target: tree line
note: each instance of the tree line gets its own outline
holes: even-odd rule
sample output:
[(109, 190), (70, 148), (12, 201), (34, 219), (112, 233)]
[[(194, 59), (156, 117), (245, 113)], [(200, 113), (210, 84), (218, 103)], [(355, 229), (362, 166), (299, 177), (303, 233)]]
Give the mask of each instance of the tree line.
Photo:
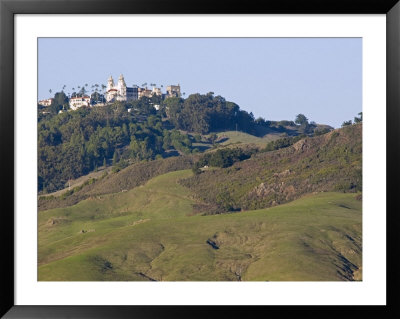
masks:
[(191, 138), (177, 130), (164, 128), (161, 117), (156, 115), (150, 115), (145, 117), (126, 111), (124, 103), (116, 103), (108, 107), (90, 108), (82, 108), (72, 112), (66, 112), (53, 117), (42, 119), (38, 124), (38, 191), (51, 192), (64, 187), (68, 180), (77, 178), (99, 168), (110, 164), (123, 166), (129, 161), (136, 161), (154, 159), (171, 149), (184, 153), (190, 153), (192, 149)]
[[(311, 122), (302, 114), (298, 115), (294, 121), (267, 121), (262, 118), (255, 119), (253, 114), (240, 109), (238, 105), (210, 92), (206, 94), (193, 94), (185, 98), (172, 97), (164, 100), (160, 96), (146, 97), (134, 101), (116, 102), (102, 107), (83, 107), (75, 111), (59, 113), (59, 111), (68, 109), (69, 99), (63, 91), (56, 93), (50, 106), (46, 108), (40, 107), (38, 114), (38, 191), (51, 192), (64, 187), (67, 181), (79, 177), (99, 168), (112, 164), (116, 170), (123, 168), (130, 162), (153, 159), (168, 155), (170, 150), (187, 154), (198, 150), (192, 146), (192, 142), (199, 141), (201, 134), (210, 134), (216, 139), (215, 131), (237, 130), (256, 135), (260, 127), (285, 133), (287, 126), (305, 134), (311, 134), (317, 127), (315, 123)], [(236, 161), (236, 157), (241, 158), (242, 154), (233, 154), (217, 153), (222, 159), (223, 165)], [(76, 94), (85, 94), (82, 90)], [(193, 133), (193, 137), (185, 132)]]

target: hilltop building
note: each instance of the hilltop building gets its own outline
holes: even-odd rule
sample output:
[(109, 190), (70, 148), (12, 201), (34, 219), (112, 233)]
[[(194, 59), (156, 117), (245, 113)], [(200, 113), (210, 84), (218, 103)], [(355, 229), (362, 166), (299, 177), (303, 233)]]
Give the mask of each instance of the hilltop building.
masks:
[(138, 97), (139, 99), (143, 97), (146, 97), (151, 98), (152, 94), (152, 90), (151, 90), (146, 87), (147, 88), (138, 88)]
[(117, 85), (115, 85), (112, 77), (111, 75), (107, 83), (106, 100), (107, 102), (120, 101), (124, 101), (137, 100), (139, 97), (138, 92), (139, 94), (139, 89), (137, 86), (131, 87), (127, 87), (123, 75), (121, 74), (118, 81)]
[(174, 97), (172, 96), (180, 97), (181, 95), (180, 88), (179, 84), (167, 86), (167, 93), (165, 94), (162, 93), (161, 88), (154, 87), (151, 89), (146, 88), (141, 88), (137, 86), (127, 87), (123, 76), (121, 73), (118, 82), (116, 86), (113, 79), (111, 75), (107, 83), (106, 100), (107, 102), (120, 101), (124, 101), (137, 100), (142, 97), (146, 97), (150, 98), (155, 95), (164, 97)]
[(37, 103), (44, 106), (50, 106), (53, 100), (55, 99), (51, 98), (48, 98), (50, 99), (41, 100)]
[[(132, 101), (140, 99), (142, 97), (146, 97), (150, 98), (154, 96), (159, 96), (163, 99), (171, 97), (181, 97), (180, 85), (170, 85), (166, 87), (166, 93), (163, 93), (161, 89), (152, 84), (153, 88), (152, 89), (142, 88), (136, 85), (129, 87), (126, 84), (123, 76), (121, 73), (116, 86), (112, 77), (112, 76), (109, 77), (106, 88), (105, 97), (105, 102), (99, 103), (95, 100), (92, 101), (90, 96), (75, 97), (69, 98), (69, 103), (70, 109), (75, 110), (84, 106), (91, 107), (92, 103), (97, 106), (104, 106), (115, 101)], [(45, 106), (50, 106), (54, 98), (47, 99), (38, 101), (38, 104)], [(161, 105), (153, 105), (158, 110)]]
[(73, 110), (75, 110), (83, 106), (91, 107), (90, 106), (91, 100), (89, 96), (85, 96), (81, 97), (76, 97), (70, 98), (69, 103), (70, 108)]
[(166, 97), (181, 97), (180, 87), (179, 83), (178, 85), (173, 85), (167, 86), (167, 92)]

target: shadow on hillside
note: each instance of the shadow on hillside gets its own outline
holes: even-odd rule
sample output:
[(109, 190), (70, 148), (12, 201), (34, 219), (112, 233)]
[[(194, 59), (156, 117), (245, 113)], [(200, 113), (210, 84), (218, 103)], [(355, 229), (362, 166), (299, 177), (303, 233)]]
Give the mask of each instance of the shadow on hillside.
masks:
[(203, 152), (211, 148), (211, 146), (205, 145), (198, 145), (200, 146), (195, 146), (195, 148), (196, 148), (201, 152)]
[(174, 149), (172, 150), (168, 150), (166, 151), (162, 154), (163, 158), (166, 158), (178, 156), (181, 154), (176, 150)]

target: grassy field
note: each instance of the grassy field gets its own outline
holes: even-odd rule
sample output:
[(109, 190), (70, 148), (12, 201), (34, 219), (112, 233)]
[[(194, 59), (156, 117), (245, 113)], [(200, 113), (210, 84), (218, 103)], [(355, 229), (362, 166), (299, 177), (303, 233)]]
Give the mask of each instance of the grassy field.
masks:
[(91, 197), (73, 206), (39, 212), (38, 280), (43, 281), (111, 281), (117, 280), (210, 281), (233, 281), (237, 280), (258, 281), (310, 281), (361, 280), (361, 201), (355, 200), (355, 194), (333, 193), (320, 193), (306, 196), (290, 203), (267, 209), (209, 216), (193, 215), (193, 207), (196, 203), (188, 189), (180, 185), (178, 180), (192, 176), (191, 170), (182, 170), (161, 175), (150, 180), (144, 185), (123, 192)]
[[(254, 135), (248, 134), (244, 132), (238, 131), (227, 131), (218, 133), (217, 134), (218, 139), (216, 143), (217, 146), (224, 146), (242, 144), (247, 144), (259, 147), (261, 148), (266, 146), (270, 142), (280, 138), (280, 133), (269, 133), (262, 137), (258, 137)], [(198, 143), (193, 143), (193, 147), (197, 147), (200, 151), (205, 151), (213, 148), (213, 145), (209, 142), (200, 142)], [(207, 134), (206, 138), (210, 138)]]
[(228, 132), (223, 132), (217, 134), (219, 138), (226, 138), (226, 140), (220, 143), (224, 145), (225, 145), (233, 143), (256, 144), (263, 144), (264, 147), (268, 142), (278, 139), (279, 137), (280, 139), (280, 133), (268, 134), (263, 137), (259, 137), (242, 132), (238, 131), (226, 131)]

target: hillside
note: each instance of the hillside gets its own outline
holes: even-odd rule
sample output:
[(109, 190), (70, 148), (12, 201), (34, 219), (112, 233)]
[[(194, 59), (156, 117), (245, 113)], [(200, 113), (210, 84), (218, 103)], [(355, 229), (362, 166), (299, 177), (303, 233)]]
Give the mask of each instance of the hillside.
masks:
[(239, 143), (248, 144), (260, 144), (264, 146), (269, 142), (278, 139), (280, 135), (279, 133), (273, 133), (265, 134), (264, 136), (260, 137), (242, 132), (230, 131), (226, 131), (228, 132), (222, 132), (217, 134), (219, 139), (221, 140), (221, 144), (223, 145)]
[[(194, 195), (202, 204), (196, 208), (198, 212), (209, 213), (223, 212), (229, 210), (252, 209), (268, 207), (292, 200), (306, 193), (322, 191), (361, 191), (361, 137), (362, 125), (359, 124), (336, 130), (324, 135), (302, 139), (293, 146), (270, 152), (263, 152), (255, 154), (248, 160), (236, 163), (231, 167), (220, 169), (206, 170), (201, 174), (182, 181), (182, 185), (191, 189)], [(110, 174), (94, 180), (89, 180), (84, 184), (65, 196), (58, 197), (50, 196), (39, 196), (38, 207), (40, 211), (53, 208), (71, 206), (84, 199), (94, 196), (119, 192), (129, 190), (144, 183), (153, 177), (172, 171), (191, 168), (202, 154), (175, 157), (139, 163), (131, 165), (117, 173)], [(241, 144), (230, 144), (224, 147), (239, 147), (243, 149), (252, 149), (256, 144), (239, 143)], [(215, 152), (214, 148), (207, 152)], [(215, 149), (221, 149), (222, 145)]]
[[(282, 135), (291, 136), (303, 134), (312, 135), (321, 131), (321, 125), (311, 122), (301, 113), (302, 121), (267, 121), (262, 118), (255, 119), (253, 114), (240, 109), (238, 105), (210, 92), (205, 95), (192, 94), (185, 99), (173, 97), (163, 100), (158, 96), (145, 97), (127, 102), (117, 101), (105, 105), (93, 107), (81, 107), (76, 110), (58, 113), (64, 106), (68, 106), (68, 98), (64, 92), (57, 92), (51, 105), (45, 111), (39, 104), (38, 123), (38, 194), (44, 195), (58, 191), (67, 187), (70, 181), (97, 171), (101, 167), (113, 165), (122, 168), (132, 163), (169, 157), (172, 155), (193, 154), (205, 151), (215, 144), (249, 143), (264, 144)], [(219, 133), (218, 141), (215, 140), (216, 133)], [(153, 105), (160, 105), (156, 110)]]
[(91, 179), (87, 179), (86, 183), (74, 189), (69, 194), (64, 190), (64, 196), (40, 196), (38, 202), (38, 207), (39, 211), (61, 207), (67, 207), (75, 204), (89, 197), (120, 192), (129, 190), (137, 186), (142, 185), (150, 179), (157, 176), (168, 172), (191, 168), (193, 161), (193, 156), (179, 156), (181, 157), (168, 158), (161, 160), (156, 160), (147, 162), (143, 162), (131, 165), (119, 172), (114, 174), (104, 175), (97, 180)]
[(196, 198), (208, 204), (197, 207), (206, 214), (228, 211), (236, 211), (263, 208), (278, 205), (295, 199), (307, 193), (330, 191), (352, 192), (361, 191), (362, 187), (362, 125), (358, 124), (338, 129), (327, 134), (303, 139), (289, 147), (274, 151), (254, 154), (250, 159), (235, 163), (232, 167), (218, 169), (204, 170), (201, 173), (181, 181), (182, 185), (189, 188), (194, 193)]
[[(362, 124), (356, 124), (319, 136), (303, 138), (291, 146), (272, 151), (258, 151), (228, 167), (208, 167), (195, 174), (191, 168), (202, 156), (218, 153), (222, 146), (200, 154), (175, 157), (137, 163), (95, 180), (89, 180), (66, 196), (40, 198), (38, 221), (38, 280), (43, 281), (342, 281), (362, 280), (362, 204), (361, 200)], [(239, 148), (244, 150), (251, 145), (241, 143)]]
[(287, 204), (276, 207), (239, 213), (205, 216), (193, 215), (193, 205), (197, 203), (192, 197), (189, 190), (178, 183), (180, 179), (190, 177), (193, 173), (189, 170), (168, 173), (151, 179), (144, 185), (125, 192), (100, 196), (87, 199), (74, 206), (40, 212), (38, 221), (39, 231), (38, 280), (43, 281), (95, 281), (110, 280), (225, 281), (251, 280), (260, 281), (303, 280), (312, 281), (361, 280), (361, 202), (355, 199), (355, 194), (323, 193), (307, 196)]

